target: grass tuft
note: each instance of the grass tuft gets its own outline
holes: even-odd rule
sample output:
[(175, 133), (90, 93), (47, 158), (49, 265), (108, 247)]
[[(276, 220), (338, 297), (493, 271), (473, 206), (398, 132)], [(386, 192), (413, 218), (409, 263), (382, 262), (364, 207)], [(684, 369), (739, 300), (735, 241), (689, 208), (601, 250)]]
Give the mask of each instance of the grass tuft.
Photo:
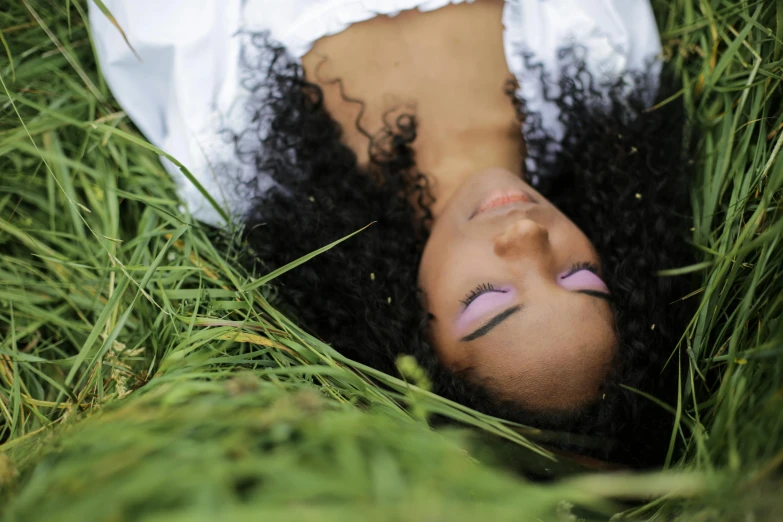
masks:
[[(400, 362), (421, 388), (349, 361), (274, 309), (274, 272), (255, 281), (238, 266), (235, 253), (218, 250), (207, 232), (182, 209), (156, 149), (139, 134), (111, 96), (97, 66), (86, 17), (86, 1), (21, 0), (0, 8), (0, 347), (0, 516), (7, 520), (255, 520), (266, 514), (280, 520), (517, 519), (545, 520), (604, 519), (614, 514), (619, 520), (775, 520), (783, 505), (778, 497), (783, 450), (783, 302), (783, 3), (723, 0), (654, 1), (668, 67), (684, 86), (673, 99), (684, 104), (699, 145), (693, 184), (693, 238), (704, 259), (693, 267), (675, 267), (661, 277), (689, 271), (702, 274), (703, 287), (683, 299), (698, 300), (699, 307), (679, 345), (692, 365), (681, 386), (669, 461), (664, 472), (621, 476), (604, 473), (573, 476), (578, 465), (539, 446), (560, 435), (507, 424), (432, 395), (411, 361)], [(431, 430), (426, 420), (434, 414), (450, 417), (473, 429)], [(533, 484), (508, 471), (511, 467), (547, 473), (560, 481)]]

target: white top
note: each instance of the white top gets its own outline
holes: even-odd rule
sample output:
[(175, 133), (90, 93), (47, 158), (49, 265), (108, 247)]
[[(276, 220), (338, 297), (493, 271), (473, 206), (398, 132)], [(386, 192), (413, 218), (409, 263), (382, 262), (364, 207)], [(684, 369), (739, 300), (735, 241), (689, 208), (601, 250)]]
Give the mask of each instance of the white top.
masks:
[[(217, 131), (227, 128), (239, 132), (248, 124), (241, 103), (249, 93), (241, 85), (240, 54), (249, 41), (248, 33), (269, 31), (271, 39), (284, 45), (292, 56), (300, 59), (317, 39), (340, 32), (353, 24), (381, 14), (395, 16), (401, 11), (416, 8), (424, 12), (468, 0), (103, 0), (142, 60), (137, 59), (114, 25), (90, 1), (90, 19), (94, 41), (104, 77), (119, 103), (150, 142), (178, 159), (233, 218), (242, 215), (249, 205), (246, 196), (220, 176), (229, 169), (233, 179), (253, 180), (257, 173), (235, 159), (234, 145), (221, 138)], [(651, 64), (662, 51), (649, 0), (506, 0), (503, 15), (505, 55), (510, 71), (516, 75), (528, 110), (540, 113), (543, 128), (559, 140), (564, 135), (555, 104), (545, 101), (538, 71), (526, 69), (522, 53), (531, 53), (556, 85), (559, 73), (558, 50), (577, 43), (585, 48), (586, 66), (598, 83), (611, 83), (630, 71), (645, 71), (657, 79), (660, 63)], [(171, 162), (162, 160), (177, 183), (179, 194), (195, 218), (213, 224), (223, 223), (218, 213)], [(656, 92), (648, 92), (650, 104)], [(257, 179), (262, 186), (270, 180)]]

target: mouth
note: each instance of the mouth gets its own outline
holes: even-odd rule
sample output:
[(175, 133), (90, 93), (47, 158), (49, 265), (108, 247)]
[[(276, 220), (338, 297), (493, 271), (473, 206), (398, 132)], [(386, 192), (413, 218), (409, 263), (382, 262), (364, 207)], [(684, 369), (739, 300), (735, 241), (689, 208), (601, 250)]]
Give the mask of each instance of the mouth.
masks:
[(470, 216), (469, 220), (477, 216), (490, 210), (506, 207), (512, 205), (521, 206), (530, 203), (537, 203), (525, 192), (518, 189), (513, 191), (505, 191), (501, 192), (497, 191), (491, 193), (479, 204)]

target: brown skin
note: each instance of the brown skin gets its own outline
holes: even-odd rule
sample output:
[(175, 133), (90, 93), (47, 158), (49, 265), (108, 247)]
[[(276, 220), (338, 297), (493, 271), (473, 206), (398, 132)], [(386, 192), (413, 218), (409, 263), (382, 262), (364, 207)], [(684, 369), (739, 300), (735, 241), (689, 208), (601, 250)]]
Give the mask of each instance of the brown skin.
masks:
[[(308, 79), (322, 86), (326, 107), (344, 129), (343, 141), (355, 151), (360, 163), (367, 166), (369, 139), (356, 127), (356, 121), (373, 136), (398, 114), (416, 114), (417, 138), (413, 145), (418, 169), (432, 180), (434, 224), (420, 264), (419, 283), (426, 296), (426, 309), (435, 316), (431, 324), (432, 339), (442, 363), (456, 370), (470, 368), (502, 396), (537, 411), (558, 411), (576, 408), (600, 395), (600, 385), (608, 370), (616, 345), (612, 308), (606, 300), (580, 292), (581, 286), (564, 288), (559, 277), (575, 263), (586, 262), (601, 266), (595, 250), (580, 229), (522, 180), (521, 130), (513, 107), (503, 89), (511, 75), (506, 64), (502, 41), (502, 0), (480, 0), (472, 4), (451, 5), (431, 12), (406, 11), (393, 18), (381, 16), (353, 25), (341, 33), (318, 40), (302, 61)], [(465, 295), (484, 282), (508, 289), (501, 304), (461, 320)], [(481, 203), (496, 191), (522, 191), (535, 201), (510, 203), (474, 215)], [(467, 341), (459, 340), (492, 320), (501, 311), (516, 306), (520, 308), (483, 336)], [(345, 96), (365, 102), (363, 106), (345, 100), (335, 79), (340, 78)]]
[(367, 165), (369, 140), (355, 126), (363, 105), (344, 100), (335, 79), (341, 79), (346, 97), (365, 102), (360, 124), (372, 136), (383, 129), (384, 114), (391, 124), (399, 114), (416, 114), (417, 138), (413, 144), (418, 169), (431, 177), (436, 202), (432, 210), (436, 215), (462, 181), (476, 171), (499, 166), (521, 175), (521, 130), (513, 108), (504, 92), (505, 83), (513, 77), (506, 63), (502, 38), (502, 0), (481, 0), (471, 4), (450, 5), (430, 12), (406, 11), (395, 17), (380, 16), (351, 26), (341, 33), (318, 40), (302, 60), (307, 79), (321, 85), (328, 111), (344, 129), (343, 141), (355, 151), (361, 165)]
[[(583, 290), (606, 290), (596, 285), (583, 283), (565, 289), (561, 277), (576, 263), (598, 263), (598, 257), (592, 245), (580, 230), (555, 207), (513, 173), (496, 168), (478, 172), (471, 176), (450, 199), (435, 223), (424, 251), (419, 273), (420, 286), (425, 291), (427, 308), (434, 317), (431, 323), (432, 339), (444, 364), (455, 369), (471, 368), (505, 398), (515, 401), (532, 410), (557, 411), (578, 407), (597, 397), (613, 356), (616, 343), (612, 310), (606, 299), (579, 292)], [(459, 301), (474, 287), (486, 283), (509, 291), (495, 302), (479, 303), (478, 299), (469, 306), (482, 312), (462, 321), (464, 304)], [(490, 209), (471, 218), (485, 198), (497, 191), (525, 191), (533, 201), (507, 204)], [(498, 314), (515, 306), (522, 307), (486, 334), (474, 340), (460, 340), (487, 323)]]

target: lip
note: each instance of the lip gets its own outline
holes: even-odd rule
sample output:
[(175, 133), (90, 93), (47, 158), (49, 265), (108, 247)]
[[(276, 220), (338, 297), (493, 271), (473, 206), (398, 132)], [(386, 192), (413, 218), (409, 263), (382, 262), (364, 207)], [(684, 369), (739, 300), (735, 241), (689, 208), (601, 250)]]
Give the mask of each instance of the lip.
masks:
[(519, 206), (535, 202), (528, 193), (520, 190), (515, 190), (511, 191), (494, 191), (481, 201), (470, 216), (469, 220), (479, 215), (488, 211), (512, 205)]

